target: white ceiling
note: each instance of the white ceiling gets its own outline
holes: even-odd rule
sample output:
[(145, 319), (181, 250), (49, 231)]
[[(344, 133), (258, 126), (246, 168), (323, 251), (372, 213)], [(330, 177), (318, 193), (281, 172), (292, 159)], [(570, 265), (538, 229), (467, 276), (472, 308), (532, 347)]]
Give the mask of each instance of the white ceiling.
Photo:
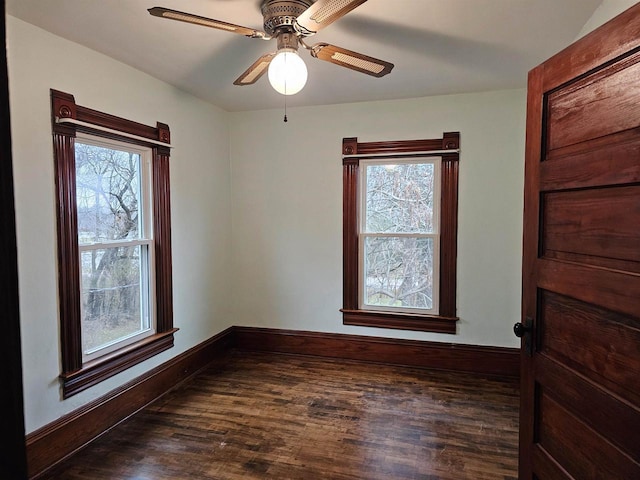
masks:
[[(403, 98), (525, 87), (527, 71), (571, 43), (602, 0), (370, 0), (310, 39), (311, 43), (326, 42), (395, 63), (391, 74), (379, 79), (312, 58), (301, 49), (301, 54), (308, 67), (309, 79), (303, 91), (287, 99), (290, 106), (316, 105)], [(255, 110), (282, 106), (284, 98), (271, 88), (266, 76), (253, 86), (232, 86), (233, 81), (261, 55), (275, 49), (275, 40), (267, 42), (204, 27), (153, 17), (146, 12), (149, 7), (160, 6), (262, 30), (260, 0), (8, 0), (6, 13), (121, 61), (229, 111)]]

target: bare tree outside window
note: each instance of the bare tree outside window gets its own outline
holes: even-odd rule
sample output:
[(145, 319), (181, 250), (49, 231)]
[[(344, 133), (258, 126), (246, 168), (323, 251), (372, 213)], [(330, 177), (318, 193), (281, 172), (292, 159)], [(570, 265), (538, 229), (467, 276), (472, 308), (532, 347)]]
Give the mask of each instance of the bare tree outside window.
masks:
[(117, 150), (110, 148), (80, 143), (76, 143), (76, 179), (79, 243), (92, 243), (129, 238), (137, 238), (139, 233), (139, 213), (138, 209), (140, 194), (140, 157), (138, 153)]
[(430, 161), (423, 163), (400, 162), (366, 164), (365, 172), (364, 224), (362, 233), (364, 253), (364, 303), (369, 306), (392, 307), (432, 310), (434, 306), (434, 264), (437, 235), (437, 221), (434, 208), (436, 164)]
[(142, 161), (140, 153), (108, 147), (77, 142), (75, 148), (76, 174), (76, 195), (78, 219), (78, 238), (80, 253), (82, 295), (81, 299), (83, 352), (87, 353), (148, 329), (149, 321), (146, 304), (148, 289), (146, 278), (146, 266), (148, 262), (148, 246), (144, 240), (144, 228), (141, 207), (143, 199), (141, 188)]

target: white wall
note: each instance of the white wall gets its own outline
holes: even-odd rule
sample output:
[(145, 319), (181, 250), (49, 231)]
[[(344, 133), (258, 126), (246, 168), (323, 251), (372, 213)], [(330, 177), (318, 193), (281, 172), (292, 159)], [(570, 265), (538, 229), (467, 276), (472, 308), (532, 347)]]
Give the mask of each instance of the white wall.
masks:
[[(511, 327), (520, 317), (524, 144), (526, 98), (524, 90), (508, 91), (332, 106), (289, 109), (289, 123), (282, 122), (283, 112), (278, 110), (235, 113), (231, 115), (233, 305), (234, 321), (239, 325), (344, 333), (514, 347), (518, 344)], [(342, 170), (340, 153), (342, 137), (358, 137), (359, 141), (436, 138), (446, 131), (461, 131), (458, 260), (458, 313), (460, 318), (457, 335), (431, 334), (393, 330), (343, 326), (339, 309), (342, 305)]]
[[(227, 276), (230, 239), (228, 120), (225, 112), (123, 64), (16, 19), (8, 17), (8, 56), (15, 184), (26, 429), (30, 432), (122, 384), (221, 331), (232, 323), (229, 311)], [(176, 347), (155, 357), (65, 401), (61, 400), (58, 378), (60, 370), (57, 285), (55, 195), (50, 118), (49, 88), (74, 94), (78, 104), (151, 125), (159, 121), (169, 124), (172, 133), (171, 182), (174, 304), (174, 325), (181, 330), (175, 335)]]
[(614, 17), (636, 4), (637, 0), (603, 0), (600, 6), (596, 10), (592, 16), (583, 27), (577, 38), (581, 38)]

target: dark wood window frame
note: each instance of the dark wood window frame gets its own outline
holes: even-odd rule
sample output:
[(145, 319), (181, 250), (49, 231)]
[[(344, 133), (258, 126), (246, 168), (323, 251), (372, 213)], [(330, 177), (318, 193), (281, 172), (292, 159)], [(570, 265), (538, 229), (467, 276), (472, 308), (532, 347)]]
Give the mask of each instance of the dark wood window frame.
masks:
[[(173, 323), (171, 245), (169, 183), (170, 132), (168, 125), (158, 122), (155, 128), (77, 105), (72, 95), (51, 89), (52, 115), (52, 127), (54, 151), (58, 226), (58, 276), (60, 307), (60, 331), (62, 358), (62, 371), (61, 376), (63, 398), (67, 398), (96, 384), (173, 346), (175, 329)], [(152, 148), (153, 217), (154, 229), (156, 304), (156, 333), (140, 341), (92, 361), (83, 363), (82, 356), (79, 257), (75, 171), (75, 142), (76, 132), (80, 132)], [(60, 123), (57, 119), (71, 119), (71, 123)]]
[[(458, 319), (456, 315), (456, 295), (458, 187), (460, 132), (445, 132), (442, 138), (436, 139), (358, 143), (357, 138), (344, 138), (342, 147), (343, 161), (343, 309), (343, 324), (348, 325), (400, 329), (455, 334)], [(358, 288), (359, 260), (358, 222), (359, 214), (359, 165), (361, 159), (376, 158), (382, 156), (387, 158), (420, 157), (441, 157), (440, 265), (439, 288), (439, 315), (433, 315), (384, 312), (360, 309)]]

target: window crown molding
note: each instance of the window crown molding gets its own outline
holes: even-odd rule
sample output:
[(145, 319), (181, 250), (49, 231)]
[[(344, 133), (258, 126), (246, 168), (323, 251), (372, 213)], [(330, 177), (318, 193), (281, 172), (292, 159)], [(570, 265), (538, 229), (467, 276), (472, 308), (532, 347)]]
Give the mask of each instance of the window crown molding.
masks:
[[(159, 122), (153, 127), (78, 105), (73, 95), (56, 90), (51, 89), (52, 113), (52, 127), (53, 133), (63, 134), (74, 137), (76, 131), (82, 131), (107, 138), (114, 138), (127, 142), (162, 148), (164, 143), (169, 149), (171, 140), (170, 130), (167, 124)], [(59, 122), (58, 119), (67, 119), (76, 121), (81, 123), (69, 122)], [(113, 130), (127, 135), (119, 135), (105, 130)], [(151, 142), (145, 143), (146, 138)], [(130, 134), (138, 138), (131, 138)]]

